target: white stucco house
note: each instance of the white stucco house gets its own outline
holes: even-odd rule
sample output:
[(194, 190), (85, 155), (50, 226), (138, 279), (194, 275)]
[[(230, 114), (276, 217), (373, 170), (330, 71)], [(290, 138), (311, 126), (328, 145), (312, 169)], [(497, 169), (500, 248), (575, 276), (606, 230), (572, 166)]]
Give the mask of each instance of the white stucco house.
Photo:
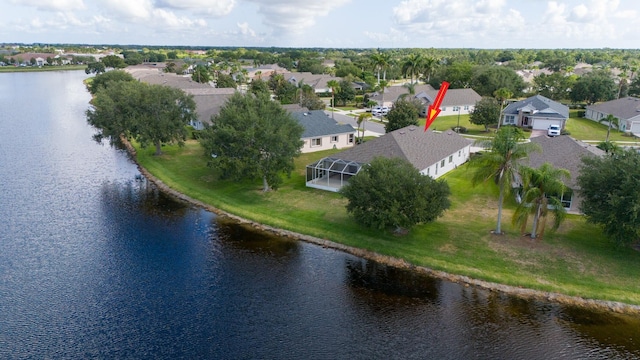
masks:
[(439, 132), (430, 130), (426, 131), (422, 128), (412, 125), (386, 134), (344, 151), (322, 159), (307, 166), (306, 186), (319, 189), (336, 192), (347, 183), (350, 178), (358, 173), (362, 167), (372, 161), (375, 157), (400, 158), (408, 161), (424, 175), (437, 178), (443, 175), (469, 160), (472, 141), (467, 139), (452, 131)]
[(333, 119), (326, 113), (322, 110), (310, 110), (299, 112), (292, 112), (293, 117), (305, 128), (302, 137), (304, 143), (301, 149), (301, 153), (306, 153), (331, 149), (340, 149), (353, 147), (355, 142), (355, 134), (356, 130), (349, 124), (342, 124)]
[(596, 121), (600, 121), (610, 115), (612, 115), (620, 120), (620, 130), (628, 133), (632, 133), (637, 136), (640, 136), (640, 99), (635, 97), (626, 97), (623, 98), (597, 104), (591, 105), (586, 107), (585, 118)]

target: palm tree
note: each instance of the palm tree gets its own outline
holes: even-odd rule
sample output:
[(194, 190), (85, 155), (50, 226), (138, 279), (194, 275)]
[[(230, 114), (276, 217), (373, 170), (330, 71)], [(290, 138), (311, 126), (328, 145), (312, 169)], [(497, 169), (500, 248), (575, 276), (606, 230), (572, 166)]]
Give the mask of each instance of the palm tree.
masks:
[(506, 101), (514, 95), (510, 90), (511, 89), (505, 88), (504, 87), (496, 90), (495, 90), (494, 94), (495, 98), (501, 103), (500, 117), (498, 120), (498, 126), (496, 127), (500, 128), (500, 126), (502, 119), (502, 115)]
[(336, 80), (329, 80), (327, 83), (327, 85), (331, 88), (332, 94), (332, 118), (334, 118), (335, 104), (335, 92), (338, 91), (339, 87), (339, 82)]
[(519, 224), (523, 234), (526, 227), (529, 214), (533, 214), (533, 219), (531, 235), (531, 239), (536, 239), (538, 235), (543, 236), (546, 222), (546, 216), (551, 212), (554, 218), (554, 229), (558, 228), (565, 216), (566, 212), (560, 198), (567, 189), (563, 181), (563, 178), (569, 179), (570, 173), (567, 169), (556, 168), (549, 163), (545, 163), (537, 169), (526, 167), (522, 167), (519, 173), (522, 180), (522, 188), (521, 201), (514, 214), (512, 220), (513, 224)]
[(616, 117), (609, 113), (606, 117), (598, 121), (601, 123), (607, 122), (608, 124), (606, 137), (605, 142), (609, 142), (610, 129), (611, 129), (612, 124), (615, 125), (618, 130), (620, 129), (620, 120)]
[(381, 90), (381, 97), (382, 95), (381, 102), (380, 106), (384, 106), (384, 93), (385, 89), (388, 85), (388, 83), (386, 80), (382, 80), (381, 82), (380, 80), (379, 86)]
[[(364, 137), (365, 129), (365, 124), (368, 119), (372, 117), (372, 113), (368, 113), (364, 112), (366, 113), (361, 113), (356, 120), (358, 128), (357, 127), (358, 133), (358, 139), (359, 137), (358, 143), (362, 143)], [(362, 128), (362, 133), (361, 131)]]
[(427, 58), (423, 58), (421, 66), (423, 75), (426, 75), (426, 82), (429, 83), (431, 75), (437, 66), (437, 61), (435, 58), (431, 57), (425, 57)]
[(410, 79), (411, 79), (410, 83), (413, 84), (414, 82), (414, 75), (419, 72), (419, 70), (422, 65), (422, 55), (415, 53), (409, 55), (403, 60), (402, 67), (402, 72), (404, 76), (410, 75)]
[(502, 234), (501, 226), (502, 210), (505, 193), (512, 191), (512, 184), (517, 173), (520, 167), (521, 160), (525, 158), (533, 151), (538, 151), (540, 146), (534, 143), (523, 143), (524, 135), (522, 131), (518, 128), (510, 126), (506, 126), (499, 129), (493, 139), (476, 142), (477, 144), (484, 147), (488, 150), (472, 160), (470, 164), (475, 170), (471, 179), (474, 186), (482, 182), (492, 180), (499, 186), (498, 212), (496, 229), (493, 231), (497, 234)]
[(390, 63), (390, 55), (387, 53), (382, 53), (378, 52), (371, 55), (371, 60), (373, 61), (374, 69), (377, 70), (377, 79), (379, 84), (381, 80), (380, 77), (380, 73), (383, 72), (383, 80), (386, 80), (386, 69)]

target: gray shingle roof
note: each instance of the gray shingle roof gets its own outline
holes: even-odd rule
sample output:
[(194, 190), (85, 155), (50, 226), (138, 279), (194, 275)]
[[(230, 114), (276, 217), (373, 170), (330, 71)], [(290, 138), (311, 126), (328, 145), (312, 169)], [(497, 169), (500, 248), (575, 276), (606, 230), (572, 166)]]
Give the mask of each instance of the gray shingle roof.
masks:
[(548, 117), (558, 117), (568, 119), (569, 117), (569, 107), (540, 95), (536, 95), (526, 99), (512, 103), (505, 108), (503, 114), (518, 114), (519, 110), (520, 109), (528, 106), (534, 109), (538, 112), (543, 113)]
[(640, 115), (640, 99), (633, 97), (626, 97), (619, 99), (610, 101), (594, 105), (587, 106), (587, 110), (593, 110), (602, 113), (606, 114), (610, 114), (622, 120), (630, 119), (636, 117)]
[(452, 131), (436, 132), (430, 130), (425, 132), (421, 127), (409, 126), (376, 138), (334, 155), (332, 157), (360, 163), (368, 163), (378, 156), (390, 158), (397, 157), (407, 160), (420, 171), (428, 167), (471, 144), (473, 142)]
[(350, 133), (354, 133), (355, 129), (349, 124), (341, 124), (331, 118), (322, 110), (312, 110), (314, 111), (302, 112), (292, 112), (293, 116), (305, 129), (301, 137), (304, 138), (310, 138), (341, 134)]
[(584, 156), (603, 156), (605, 152), (592, 145), (589, 145), (575, 140), (568, 136), (546, 137), (548, 136), (540, 136), (531, 138), (532, 142), (540, 145), (543, 152), (534, 152), (530, 154), (528, 160), (524, 162), (529, 166), (537, 168), (547, 161), (555, 167), (567, 169), (571, 174), (571, 179), (565, 180), (565, 184), (570, 188), (575, 190), (579, 189), (577, 185), (577, 178), (579, 174), (580, 165), (582, 164), (581, 159)]

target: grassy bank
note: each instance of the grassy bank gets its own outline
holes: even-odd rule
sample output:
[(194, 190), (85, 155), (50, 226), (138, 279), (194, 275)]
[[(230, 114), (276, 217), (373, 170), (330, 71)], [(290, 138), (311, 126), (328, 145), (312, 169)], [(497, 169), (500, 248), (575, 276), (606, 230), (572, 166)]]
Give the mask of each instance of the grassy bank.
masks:
[(296, 161), (296, 170), (278, 192), (261, 193), (261, 181), (228, 182), (217, 179), (213, 170), (206, 167), (206, 160), (198, 143), (190, 140), (184, 148), (164, 147), (165, 156), (153, 157), (153, 149), (138, 149), (138, 160), (141, 165), (171, 187), (194, 198), (236, 215), (265, 224), (404, 259), (413, 264), (498, 283), (595, 299), (617, 301), (640, 305), (640, 253), (633, 250), (615, 250), (598, 228), (588, 224), (579, 216), (570, 216), (557, 232), (546, 234), (544, 239), (535, 241), (519, 236), (518, 230), (509, 225), (514, 204), (507, 204), (503, 225), (506, 236), (496, 236), (489, 233), (495, 226), (497, 190), (492, 183), (472, 188), (468, 182), (469, 172), (465, 165), (445, 176), (452, 189), (452, 208), (436, 222), (416, 227), (406, 236), (397, 236), (361, 227), (348, 217), (344, 207), (346, 202), (339, 194), (305, 188), (305, 165), (331, 153), (331, 151), (301, 155)]
[(0, 68), (0, 73), (5, 72), (31, 72), (54, 71), (59, 71), (78, 70), (82, 70), (86, 69), (87, 65), (66, 65), (62, 66), (52, 66), (34, 67), (28, 66), (30, 67), (2, 66)]

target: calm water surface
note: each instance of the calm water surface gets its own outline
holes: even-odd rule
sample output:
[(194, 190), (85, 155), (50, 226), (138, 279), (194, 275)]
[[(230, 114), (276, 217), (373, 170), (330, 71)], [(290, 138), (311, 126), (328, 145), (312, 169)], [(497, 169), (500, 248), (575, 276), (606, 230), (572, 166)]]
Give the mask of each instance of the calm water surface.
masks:
[(0, 359), (84, 358), (193, 359), (620, 359), (640, 358), (640, 319), (585, 311), (547, 303), (523, 300), (416, 275), (315, 246), (266, 235), (218, 219), (212, 214), (168, 199), (148, 185), (124, 152), (92, 141), (93, 131), (83, 118), (90, 98), (83, 85), (84, 72), (0, 73)]

